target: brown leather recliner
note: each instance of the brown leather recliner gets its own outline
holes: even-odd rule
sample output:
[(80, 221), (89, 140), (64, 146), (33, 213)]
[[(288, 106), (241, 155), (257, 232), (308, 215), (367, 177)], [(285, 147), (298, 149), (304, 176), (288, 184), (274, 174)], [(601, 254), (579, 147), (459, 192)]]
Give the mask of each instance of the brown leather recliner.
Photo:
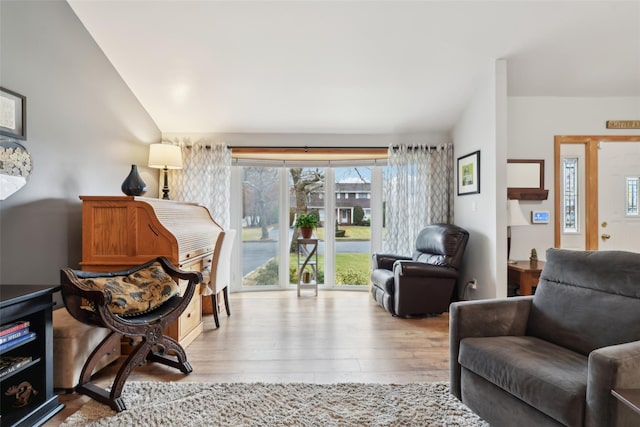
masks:
[(422, 229), (416, 239), (415, 250), (411, 257), (392, 254), (383, 254), (373, 253), (372, 258), (372, 280), (371, 295), (377, 302), (394, 316), (409, 316), (433, 314), (440, 314), (448, 310), (454, 294), (464, 251), (470, 234), (461, 227), (449, 224), (432, 224)]

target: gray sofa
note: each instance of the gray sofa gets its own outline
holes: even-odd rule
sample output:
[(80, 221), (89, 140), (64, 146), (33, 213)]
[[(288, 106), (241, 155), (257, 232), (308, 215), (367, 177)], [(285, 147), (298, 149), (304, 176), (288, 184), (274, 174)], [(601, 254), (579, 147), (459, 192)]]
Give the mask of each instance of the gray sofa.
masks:
[(612, 388), (640, 388), (640, 254), (620, 251), (596, 252), (549, 249), (535, 296), (452, 303), (450, 310), (451, 392), (471, 409), (493, 426), (586, 426), (591, 427), (640, 426), (639, 416), (618, 402), (611, 394)]

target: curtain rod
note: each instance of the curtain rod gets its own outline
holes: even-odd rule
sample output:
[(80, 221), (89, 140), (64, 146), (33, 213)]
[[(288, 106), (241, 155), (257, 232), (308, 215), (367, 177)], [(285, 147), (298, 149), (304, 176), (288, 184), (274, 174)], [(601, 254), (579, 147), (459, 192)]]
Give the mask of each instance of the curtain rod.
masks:
[[(427, 145), (413, 144), (407, 146), (407, 149), (411, 150), (416, 149), (423, 146), (428, 148), (431, 149), (436, 149), (448, 144), (434, 145)], [(391, 147), (394, 151), (400, 149), (400, 145), (395, 145)]]
[(364, 147), (342, 146), (273, 146), (227, 146), (227, 148), (234, 150), (293, 150), (297, 151), (302, 150), (307, 151), (312, 150), (316, 151), (317, 150), (387, 150), (387, 147)]
[[(304, 151), (313, 150), (387, 150), (388, 146), (380, 147), (372, 147), (350, 146), (301, 146), (303, 147), (297, 146), (227, 146), (227, 148), (240, 150), (244, 149), (249, 150), (306, 150)], [(413, 149), (422, 145), (420, 144), (412, 144), (407, 146), (408, 149)], [(428, 148), (434, 149), (447, 144), (441, 144), (439, 145), (428, 145)], [(400, 145), (393, 145), (391, 149), (399, 149)]]

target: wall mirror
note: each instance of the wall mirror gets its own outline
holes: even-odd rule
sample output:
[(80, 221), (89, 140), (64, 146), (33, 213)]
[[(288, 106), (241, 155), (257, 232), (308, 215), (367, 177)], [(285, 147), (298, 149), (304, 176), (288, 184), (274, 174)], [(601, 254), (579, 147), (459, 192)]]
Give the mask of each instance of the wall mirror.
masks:
[(544, 190), (544, 160), (532, 159), (507, 159), (507, 190), (509, 199), (526, 200), (546, 200), (548, 196), (548, 190)]

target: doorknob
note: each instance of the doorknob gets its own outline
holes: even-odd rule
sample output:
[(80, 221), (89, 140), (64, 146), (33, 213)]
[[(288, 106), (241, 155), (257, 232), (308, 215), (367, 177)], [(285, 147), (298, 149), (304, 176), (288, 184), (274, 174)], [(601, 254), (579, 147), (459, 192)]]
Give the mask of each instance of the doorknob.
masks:
[(601, 236), (602, 239), (605, 240), (609, 239), (611, 237), (610, 234), (603, 233)]

